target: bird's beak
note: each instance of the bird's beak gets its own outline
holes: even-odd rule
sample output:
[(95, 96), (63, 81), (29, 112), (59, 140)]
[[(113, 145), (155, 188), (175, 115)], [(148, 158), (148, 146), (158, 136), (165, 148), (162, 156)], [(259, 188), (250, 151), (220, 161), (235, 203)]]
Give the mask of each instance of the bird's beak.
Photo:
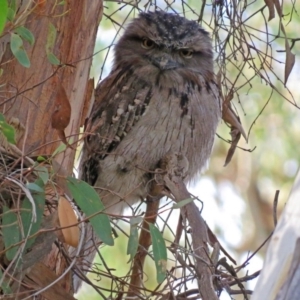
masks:
[(152, 64), (159, 68), (159, 69), (163, 71), (163, 70), (167, 70), (174, 69), (178, 67), (178, 63), (175, 61), (169, 56), (165, 55), (166, 56), (156, 57), (152, 58), (151, 60)]

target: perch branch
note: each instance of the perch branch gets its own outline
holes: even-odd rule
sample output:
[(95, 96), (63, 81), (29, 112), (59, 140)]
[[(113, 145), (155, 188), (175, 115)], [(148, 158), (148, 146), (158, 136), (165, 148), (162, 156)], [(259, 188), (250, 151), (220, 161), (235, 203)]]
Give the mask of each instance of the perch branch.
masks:
[[(206, 224), (194, 202), (191, 202), (184, 206), (181, 210), (182, 217), (187, 219), (191, 228), (192, 242), (196, 266), (195, 267), (200, 282), (199, 287), (199, 291), (202, 299), (209, 300), (218, 300), (213, 285), (212, 279), (213, 275), (213, 271), (210, 260), (207, 244), (209, 242)], [(179, 154), (173, 154), (168, 156), (164, 162), (166, 173), (163, 178), (165, 185), (173, 195), (177, 203), (183, 200), (191, 197), (183, 181), (184, 175), (184, 166), (185, 158)]]
[(155, 198), (147, 197), (147, 207), (144, 219), (142, 224), (142, 228), (141, 233), (139, 239), (139, 244), (137, 252), (134, 258), (131, 279), (129, 290), (127, 295), (128, 299), (137, 295), (139, 292), (141, 286), (143, 275), (143, 268), (146, 256), (148, 254), (148, 250), (151, 244), (151, 238), (149, 230), (149, 223), (154, 224), (156, 221), (158, 209), (159, 209), (160, 197)]

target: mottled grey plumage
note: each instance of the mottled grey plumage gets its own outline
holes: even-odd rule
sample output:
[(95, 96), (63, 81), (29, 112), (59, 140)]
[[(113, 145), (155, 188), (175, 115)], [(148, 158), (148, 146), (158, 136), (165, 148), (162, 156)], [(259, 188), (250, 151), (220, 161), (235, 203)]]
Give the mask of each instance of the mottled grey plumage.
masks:
[[(195, 22), (176, 15), (163, 12), (149, 12), (140, 14), (127, 28), (115, 48), (114, 66), (109, 76), (98, 85), (95, 95), (95, 102), (85, 130), (86, 136), (82, 152), (80, 167), (80, 177), (96, 188), (109, 213), (122, 213), (123, 208), (145, 198), (150, 191), (153, 172), (165, 156), (172, 153), (180, 153), (188, 160), (187, 181), (191, 180), (205, 167), (211, 152), (216, 128), (221, 116), (221, 105), (217, 86), (214, 80), (211, 42), (207, 33)], [(88, 226), (82, 256), (86, 260), (78, 261), (77, 266), (92, 261), (96, 251), (94, 245), (100, 240), (93, 234), (91, 226)], [(74, 276), (74, 289), (78, 289), (80, 282), (79, 278)]]
[(218, 90), (214, 80), (211, 42), (208, 34), (197, 23), (176, 15), (160, 11), (156, 12), (141, 13), (127, 28), (115, 48), (114, 67), (110, 74), (96, 89), (95, 101), (86, 128), (87, 137), (84, 144), (80, 168), (80, 177), (97, 188), (109, 213), (121, 213), (126, 204), (131, 205), (146, 197), (151, 186), (149, 182), (153, 176), (148, 172), (156, 169), (160, 161), (167, 153), (180, 152), (187, 158), (189, 165), (187, 180), (190, 180), (205, 167), (211, 152), (217, 125), (221, 116), (221, 107)]

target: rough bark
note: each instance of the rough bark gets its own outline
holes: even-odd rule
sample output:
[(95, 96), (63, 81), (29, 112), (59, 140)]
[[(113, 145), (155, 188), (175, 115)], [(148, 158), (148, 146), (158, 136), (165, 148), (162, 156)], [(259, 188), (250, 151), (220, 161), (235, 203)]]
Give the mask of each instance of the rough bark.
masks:
[[(62, 131), (68, 139), (72, 137), (72, 142), (75, 147), (69, 147), (60, 155), (55, 158), (57, 163), (63, 170), (64, 174), (71, 175), (74, 163), (76, 142), (79, 136), (79, 129), (86, 116), (86, 111), (89, 106), (85, 96), (87, 87), (98, 25), (101, 19), (103, 6), (102, 1), (84, 1), (67, 1), (62, 5), (58, 5), (58, 1), (44, 1), (32, 3), (31, 10), (27, 17), (23, 19), (23, 25), (31, 31), (35, 38), (34, 46), (24, 43), (31, 65), (28, 69), (23, 67), (12, 54), (9, 45), (9, 32), (11, 24), (7, 24), (7, 33), (0, 38), (0, 67), (4, 70), (0, 80), (1, 93), (0, 104), (0, 111), (5, 117), (9, 122), (12, 118), (17, 118), (24, 130), (17, 144), (23, 156), (50, 155), (62, 141)], [(37, 290), (49, 284), (49, 280), (62, 273), (68, 264), (62, 256), (57, 254), (62, 250), (53, 244), (51, 253), (44, 249), (43, 265), (36, 265), (27, 269), (26, 287), (22, 287), (24, 291), (33, 288)], [(56, 39), (54, 45), (53, 52), (62, 64), (56, 67), (48, 61), (45, 47), (49, 36), (48, 31), (51, 23), (56, 30)], [(69, 102), (71, 110), (67, 109), (60, 114), (59, 118), (70, 118), (68, 125), (64, 130), (59, 131), (52, 127), (61, 128), (60, 124), (56, 125), (57, 120), (53, 120), (53, 115), (60, 111), (62, 105), (56, 100), (61, 97), (61, 93), (65, 94), (64, 100)], [(60, 281), (60, 286), (67, 290), (73, 290), (69, 275), (64, 282)], [(36, 268), (44, 269), (46, 265), (49, 274), (43, 270), (44, 280), (37, 281)], [(24, 11), (28, 1), (20, 5), (19, 14)], [(56, 212), (52, 210), (52, 220), (50, 224), (54, 222)], [(66, 296), (58, 296), (54, 299), (67, 299)], [(48, 296), (54, 297), (51, 291)], [(21, 298), (25, 300), (24, 293)], [(19, 278), (23, 279), (24, 274)], [(43, 296), (48, 297), (44, 292)]]

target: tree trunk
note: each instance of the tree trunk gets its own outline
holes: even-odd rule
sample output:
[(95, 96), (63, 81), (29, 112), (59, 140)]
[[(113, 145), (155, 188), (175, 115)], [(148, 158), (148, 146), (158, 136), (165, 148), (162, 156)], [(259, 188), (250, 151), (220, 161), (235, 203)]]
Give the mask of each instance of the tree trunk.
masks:
[[(101, 19), (103, 6), (102, 1), (95, 1), (83, 0), (81, 1), (66, 1), (61, 5), (56, 1), (40, 1), (23, 3), (19, 8), (12, 22), (8, 22), (0, 41), (0, 68), (4, 69), (0, 81), (1, 96), (0, 101), (0, 111), (8, 122), (14, 125), (15, 129), (20, 132), (17, 144), (22, 157), (27, 156), (49, 156), (62, 142), (66, 135), (66, 140), (73, 145), (55, 157), (55, 164), (59, 166), (65, 175), (71, 175), (74, 163), (76, 145), (79, 138), (79, 128), (83, 123), (90, 105), (89, 100), (86, 96), (89, 76), (98, 25)], [(10, 298), (17, 299), (23, 299), (49, 284), (63, 272), (67, 264), (62, 254), (61, 243), (56, 243), (51, 246), (40, 250), (31, 249), (32, 254), (36, 250), (42, 256), (43, 264), (38, 259), (28, 266), (27, 270), (23, 270), (19, 278), (23, 281), (23, 285), (19, 283), (13, 289), (14, 293), (27, 292), (18, 296), (14, 295)], [(10, 48), (10, 34), (18, 25), (22, 25), (33, 33), (35, 40), (33, 47), (24, 41), (24, 45), (31, 64), (29, 68), (22, 66), (14, 56)], [(55, 290), (49, 289), (38, 296), (50, 299), (69, 299), (64, 290), (72, 293), (71, 275), (62, 279)], [(49, 215), (43, 222), (43, 227), (48, 221), (50, 228), (55, 220), (57, 204), (47, 211)], [(50, 63), (47, 57), (52, 53), (59, 59), (60, 65), (55, 65)], [(54, 242), (57, 238), (48, 236), (50, 242)], [(4, 242), (0, 240), (0, 246)]]
[(280, 218), (274, 232), (268, 247), (267, 253), (263, 268), (251, 300), (265, 299), (266, 300), (300, 299), (300, 288), (299, 284), (300, 268), (300, 233), (299, 229), (300, 225), (300, 171), (297, 176), (288, 201)]

